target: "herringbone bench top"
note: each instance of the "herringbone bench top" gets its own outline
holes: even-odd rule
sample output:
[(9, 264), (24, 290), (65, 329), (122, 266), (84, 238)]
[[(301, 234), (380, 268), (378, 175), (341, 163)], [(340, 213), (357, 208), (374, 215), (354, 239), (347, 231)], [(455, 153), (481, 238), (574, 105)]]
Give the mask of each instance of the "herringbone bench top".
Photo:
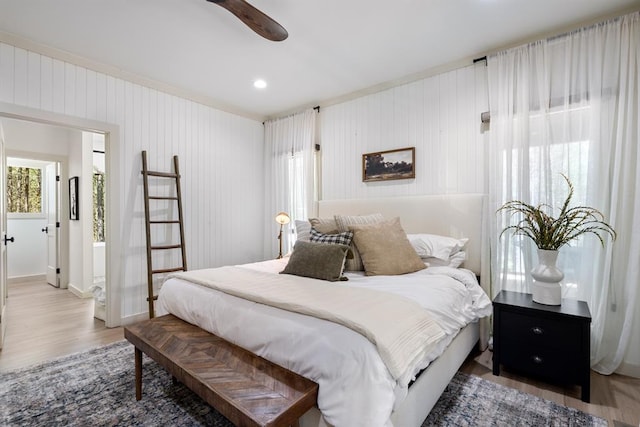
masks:
[(302, 415), (316, 404), (318, 385), (314, 382), (243, 349), (172, 315), (166, 315), (124, 327), (124, 335), (135, 347), (136, 379), (136, 399), (141, 399), (142, 351), (162, 366), (174, 377), (188, 387), (237, 426), (287, 426), (295, 424)]

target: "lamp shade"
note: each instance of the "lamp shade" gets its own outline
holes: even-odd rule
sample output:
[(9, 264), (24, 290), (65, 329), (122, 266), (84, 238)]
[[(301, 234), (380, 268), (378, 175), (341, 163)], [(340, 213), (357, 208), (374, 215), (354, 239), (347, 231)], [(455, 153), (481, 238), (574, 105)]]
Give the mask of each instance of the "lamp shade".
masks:
[(276, 222), (282, 225), (286, 224), (290, 222), (290, 218), (288, 214), (284, 212), (281, 212), (277, 214), (275, 218)]

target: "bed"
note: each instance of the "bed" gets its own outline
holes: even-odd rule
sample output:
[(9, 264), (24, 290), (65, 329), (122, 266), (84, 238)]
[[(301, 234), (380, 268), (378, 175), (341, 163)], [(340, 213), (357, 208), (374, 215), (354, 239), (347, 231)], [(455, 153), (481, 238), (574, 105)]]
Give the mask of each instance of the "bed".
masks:
[[(318, 409), (310, 410), (300, 421), (301, 426), (349, 425), (386, 426), (420, 426), (444, 389), (472, 349), (479, 343), (481, 348), (486, 344), (487, 328), (483, 321), (477, 321), (490, 313), (490, 301), (474, 279), (479, 275), (481, 287), (488, 293), (486, 286), (484, 239), (485, 197), (479, 194), (423, 196), (354, 200), (320, 201), (318, 218), (329, 218), (335, 215), (362, 215), (379, 212), (385, 219), (398, 217), (406, 234), (429, 233), (457, 238), (466, 238), (464, 270), (441, 267), (431, 267), (408, 275), (367, 277), (361, 273), (347, 273), (348, 281), (331, 285), (352, 289), (359, 287), (381, 292), (413, 294), (419, 283), (434, 283), (428, 288), (467, 301), (475, 300), (473, 308), (467, 303), (469, 313), (433, 313), (444, 334), (429, 347), (430, 351), (397, 376), (389, 373), (393, 370), (371, 340), (343, 324), (266, 304), (208, 286), (196, 279), (205, 276), (205, 271), (193, 273), (191, 277), (179, 276), (166, 280), (159, 294), (158, 313), (170, 313), (319, 383)], [(290, 262), (286, 259), (238, 266), (248, 280), (268, 282)], [(214, 272), (222, 277), (230, 270), (221, 267)], [(437, 297), (431, 303), (435, 312), (439, 303)], [(328, 285), (317, 288), (329, 289)]]

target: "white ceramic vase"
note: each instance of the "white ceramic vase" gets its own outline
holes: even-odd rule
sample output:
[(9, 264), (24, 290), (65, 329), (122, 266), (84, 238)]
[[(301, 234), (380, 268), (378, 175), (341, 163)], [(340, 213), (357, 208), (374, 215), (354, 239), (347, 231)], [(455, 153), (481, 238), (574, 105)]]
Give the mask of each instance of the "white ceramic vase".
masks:
[(532, 285), (532, 293), (533, 301), (541, 304), (552, 305), (561, 305), (561, 287), (560, 282), (564, 277), (564, 273), (556, 267), (556, 263), (558, 255), (558, 250), (548, 250), (538, 249), (538, 265), (531, 270), (531, 274), (535, 281)]

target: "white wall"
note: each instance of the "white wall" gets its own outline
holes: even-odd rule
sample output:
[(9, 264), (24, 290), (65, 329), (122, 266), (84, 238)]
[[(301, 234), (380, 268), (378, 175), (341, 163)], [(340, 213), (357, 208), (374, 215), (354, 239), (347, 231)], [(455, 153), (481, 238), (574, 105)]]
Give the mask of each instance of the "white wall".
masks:
[(121, 277), (115, 277), (122, 285), (122, 317), (126, 319), (146, 312), (146, 265), (140, 151), (148, 149), (151, 168), (159, 170), (171, 170), (171, 155), (178, 154), (181, 166), (187, 254), (190, 269), (254, 261), (262, 258), (263, 212), (263, 125), (259, 122), (210, 108), (197, 103), (6, 44), (0, 42), (0, 102), (112, 124), (118, 127), (120, 148), (117, 161), (122, 175), (121, 186), (110, 196), (119, 198), (121, 237), (117, 240), (122, 256)]
[[(47, 154), (58, 156), (67, 156), (69, 144), (70, 130), (64, 128), (14, 119), (4, 118), (0, 118), (2, 122), (5, 138), (5, 149), (10, 152), (12, 151), (29, 152)], [(0, 76), (0, 87), (4, 83)]]
[[(87, 243), (87, 228), (91, 228), (91, 217), (87, 212), (87, 203), (91, 209), (92, 197), (92, 192), (86, 190), (86, 183), (90, 176), (93, 162), (92, 153), (91, 135), (78, 131), (71, 131), (72, 135), (69, 143), (68, 160), (69, 177), (79, 177), (78, 199), (79, 209), (79, 220), (69, 220), (69, 289), (78, 296), (87, 296), (92, 295), (88, 292), (93, 282), (92, 275), (92, 257), (93, 251), (92, 242)], [(69, 180), (62, 182), (61, 191), (68, 194), (69, 190)]]
[[(485, 138), (480, 121), (480, 113), (488, 110), (486, 67), (481, 63), (417, 81), (337, 105), (322, 108), (320, 112), (320, 140), (322, 151), (322, 200), (338, 199), (474, 192), (486, 192), (484, 169)], [(405, 147), (416, 147), (416, 179), (362, 183), (362, 154)]]

